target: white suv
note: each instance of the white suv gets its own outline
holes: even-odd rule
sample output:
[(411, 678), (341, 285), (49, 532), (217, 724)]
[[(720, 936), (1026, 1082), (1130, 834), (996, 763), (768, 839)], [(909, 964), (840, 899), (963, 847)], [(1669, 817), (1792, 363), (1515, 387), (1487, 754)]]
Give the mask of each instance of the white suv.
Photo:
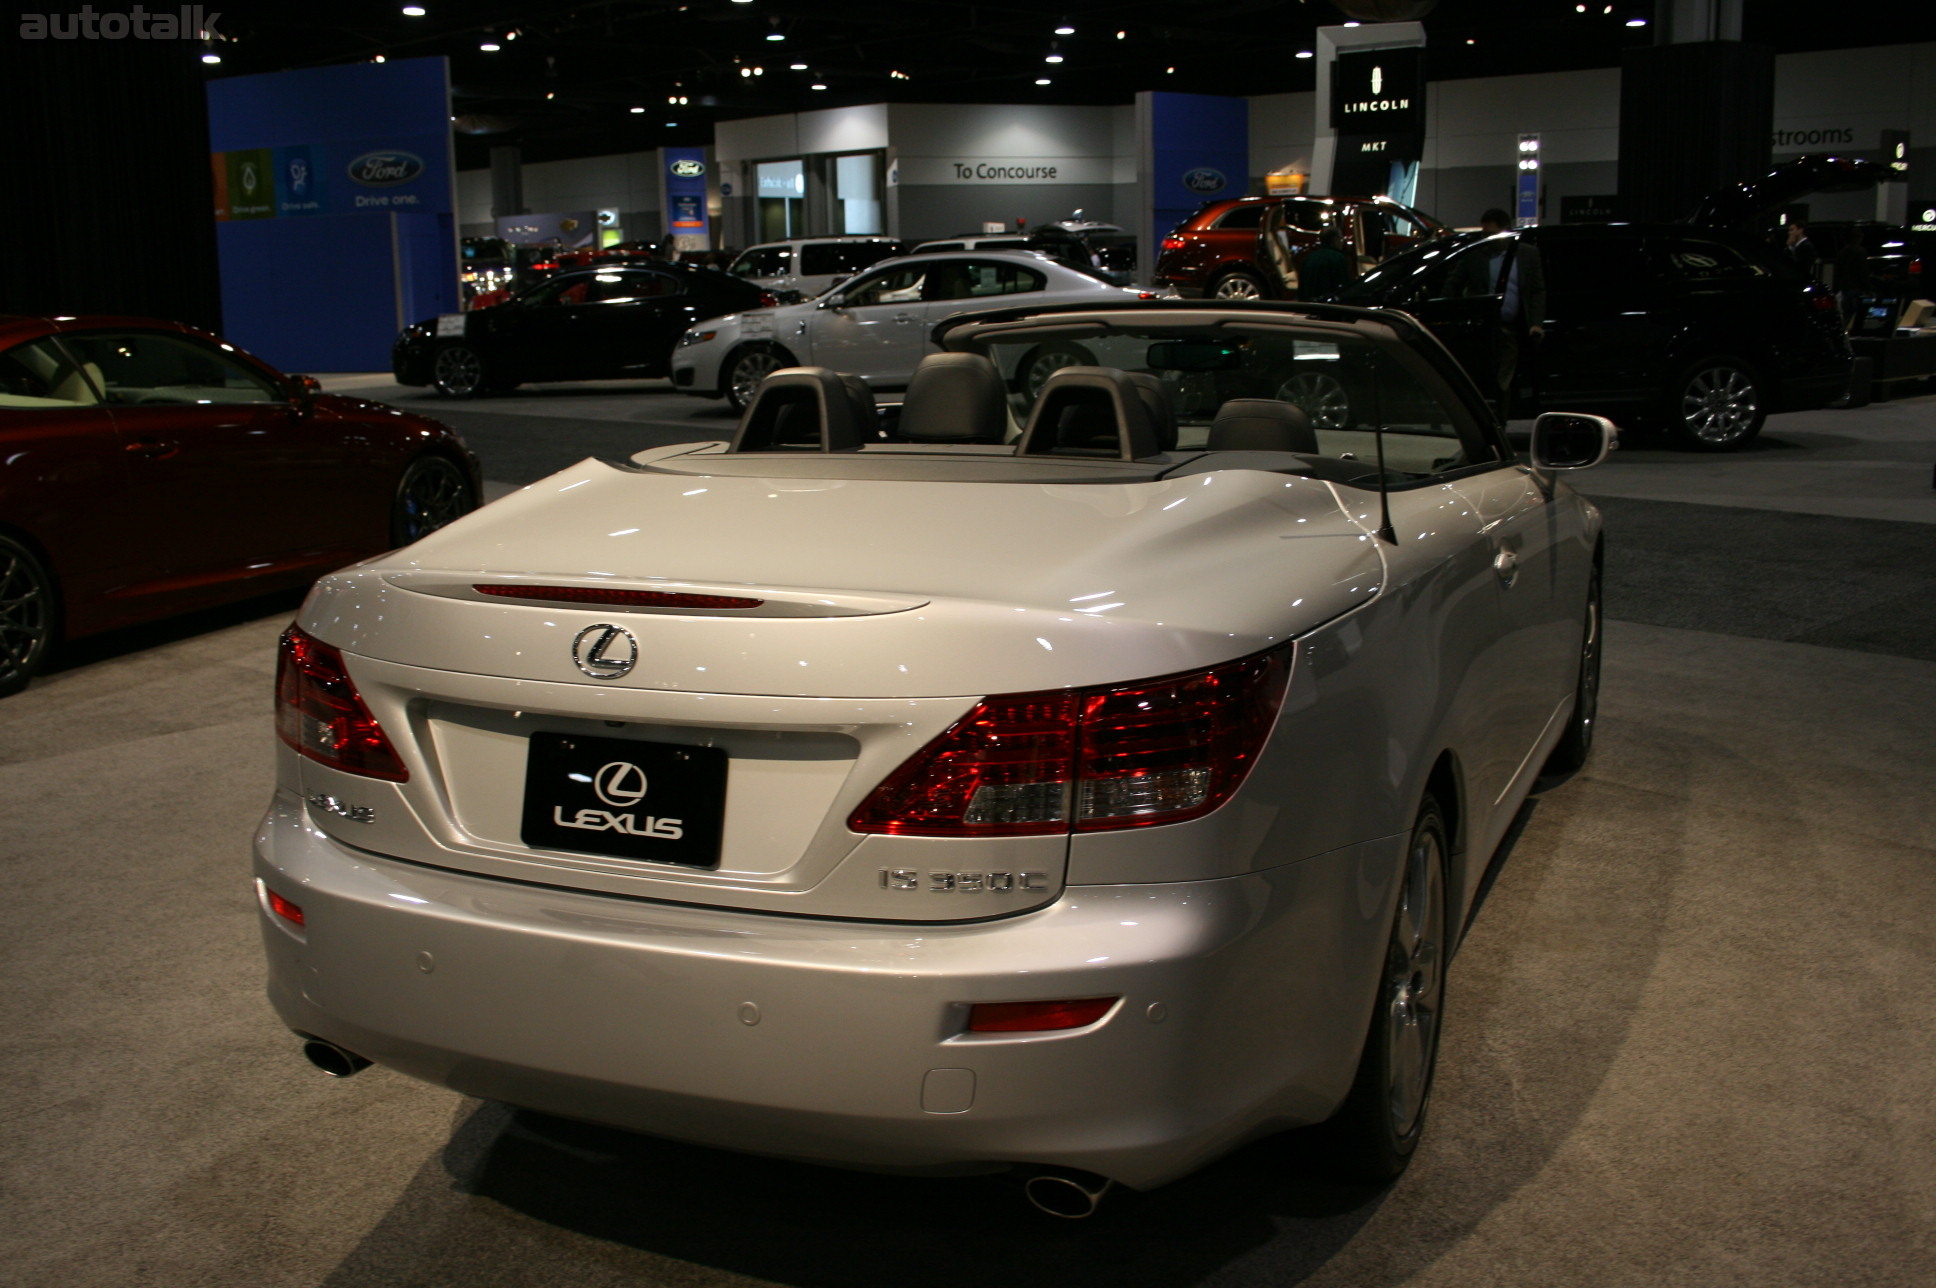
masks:
[(833, 237), (797, 239), (754, 245), (739, 254), (729, 271), (776, 294), (795, 292), (802, 298), (811, 298), (857, 272), (901, 252), (904, 243), (888, 237)]

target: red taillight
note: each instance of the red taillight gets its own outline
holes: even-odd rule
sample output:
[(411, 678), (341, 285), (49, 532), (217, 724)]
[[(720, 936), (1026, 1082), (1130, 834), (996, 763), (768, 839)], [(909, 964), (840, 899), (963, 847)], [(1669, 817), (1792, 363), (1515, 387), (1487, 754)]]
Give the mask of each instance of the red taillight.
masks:
[(1139, 299), (1154, 299), (1159, 297), (1156, 293), (1147, 291), (1139, 292)]
[(1100, 1020), (1118, 1001), (1117, 996), (1091, 999), (1003, 1003), (981, 1003), (972, 1005), (967, 1027), (970, 1032), (1018, 1032), (1062, 1030), (1085, 1027)]
[(758, 608), (765, 603), (763, 599), (720, 595), (627, 590), (590, 587), (568, 587), (504, 584), (475, 584), (473, 589), (490, 596), (590, 605), (703, 609), (713, 610)]
[(989, 697), (889, 776), (853, 813), (848, 824), (856, 832), (935, 836), (1034, 835), (1127, 828), (1183, 821), (1209, 813), (1230, 796), (1248, 772), (1276, 716), (1289, 672), (1289, 650), (1279, 649), (1196, 673), (1113, 687)]
[(264, 886), (264, 892), (270, 909), (277, 915), (299, 927), (305, 924), (304, 914), (300, 907)]
[(1164, 238), (1161, 244), (1161, 249), (1168, 251), (1185, 249), (1187, 243), (1184, 238), (1176, 236), (1169, 236)]
[(408, 781), (408, 773), (372, 713), (367, 709), (337, 650), (291, 626), (281, 638), (277, 677), (277, 732), (286, 744), (322, 764), (351, 773), (396, 782)]
[(1810, 303), (1812, 307), (1818, 311), (1835, 311), (1838, 307), (1833, 296), (1823, 293), (1811, 295)]
[(770, 292), (763, 291), (760, 296), (757, 307), (764, 308), (778, 307), (781, 303), (779, 297)]

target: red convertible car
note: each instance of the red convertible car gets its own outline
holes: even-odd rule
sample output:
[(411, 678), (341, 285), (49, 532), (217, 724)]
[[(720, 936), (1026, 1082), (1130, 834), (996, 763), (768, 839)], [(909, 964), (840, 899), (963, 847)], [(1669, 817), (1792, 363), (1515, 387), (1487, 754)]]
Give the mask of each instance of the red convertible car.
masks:
[(177, 323), (119, 317), (39, 318), (0, 315), (0, 697), (23, 688), (54, 643), (301, 584), (340, 566), (416, 539), (476, 507), (481, 487), (477, 462), (456, 432), (434, 421), (376, 404), (323, 393), (310, 378), (285, 375), (218, 338)]

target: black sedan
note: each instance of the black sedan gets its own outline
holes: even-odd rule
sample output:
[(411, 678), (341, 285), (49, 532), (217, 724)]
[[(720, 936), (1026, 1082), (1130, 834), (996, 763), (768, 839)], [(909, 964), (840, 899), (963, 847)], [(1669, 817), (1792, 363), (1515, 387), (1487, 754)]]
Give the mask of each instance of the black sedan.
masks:
[(666, 376), (678, 338), (694, 323), (714, 316), (772, 305), (777, 301), (761, 288), (713, 269), (677, 264), (605, 267), (558, 275), (501, 304), (467, 313), (445, 315), (412, 325), (400, 334), (393, 351), (393, 372), (400, 385), (431, 386), (446, 396), (462, 398), (507, 390), (526, 382)]

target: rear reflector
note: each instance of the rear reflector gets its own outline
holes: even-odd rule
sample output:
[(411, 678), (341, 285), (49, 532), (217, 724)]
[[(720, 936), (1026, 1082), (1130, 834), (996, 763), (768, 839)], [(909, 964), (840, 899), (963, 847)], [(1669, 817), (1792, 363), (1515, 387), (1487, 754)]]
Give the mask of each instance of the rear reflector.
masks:
[(270, 909), (277, 915), (298, 926), (303, 926), (306, 922), (301, 908), (265, 886), (263, 887)]
[(1184, 238), (1175, 236), (1164, 237), (1161, 246), (1161, 250), (1183, 250), (1187, 244)]
[(680, 608), (697, 610), (752, 609), (764, 605), (764, 599), (734, 596), (579, 587), (500, 584), (476, 584), (473, 589), (486, 595), (527, 600), (601, 606), (628, 607)]
[(1184, 821), (1213, 811), (1241, 785), (1274, 722), (1290, 670), (1288, 646), (1195, 673), (1120, 686), (988, 697), (889, 776), (848, 819), (855, 832), (935, 836), (1035, 835), (1125, 828)]
[(276, 714), (278, 735), (291, 747), (322, 764), (354, 774), (396, 782), (407, 782), (409, 775), (377, 721), (364, 702), (348, 672), (339, 652), (292, 625), (281, 638), (278, 664)]
[(1063, 1030), (1085, 1027), (1099, 1021), (1118, 1002), (1117, 996), (1091, 999), (1002, 1003), (981, 1003), (972, 1005), (967, 1028), (972, 1032), (1024, 1032)]

